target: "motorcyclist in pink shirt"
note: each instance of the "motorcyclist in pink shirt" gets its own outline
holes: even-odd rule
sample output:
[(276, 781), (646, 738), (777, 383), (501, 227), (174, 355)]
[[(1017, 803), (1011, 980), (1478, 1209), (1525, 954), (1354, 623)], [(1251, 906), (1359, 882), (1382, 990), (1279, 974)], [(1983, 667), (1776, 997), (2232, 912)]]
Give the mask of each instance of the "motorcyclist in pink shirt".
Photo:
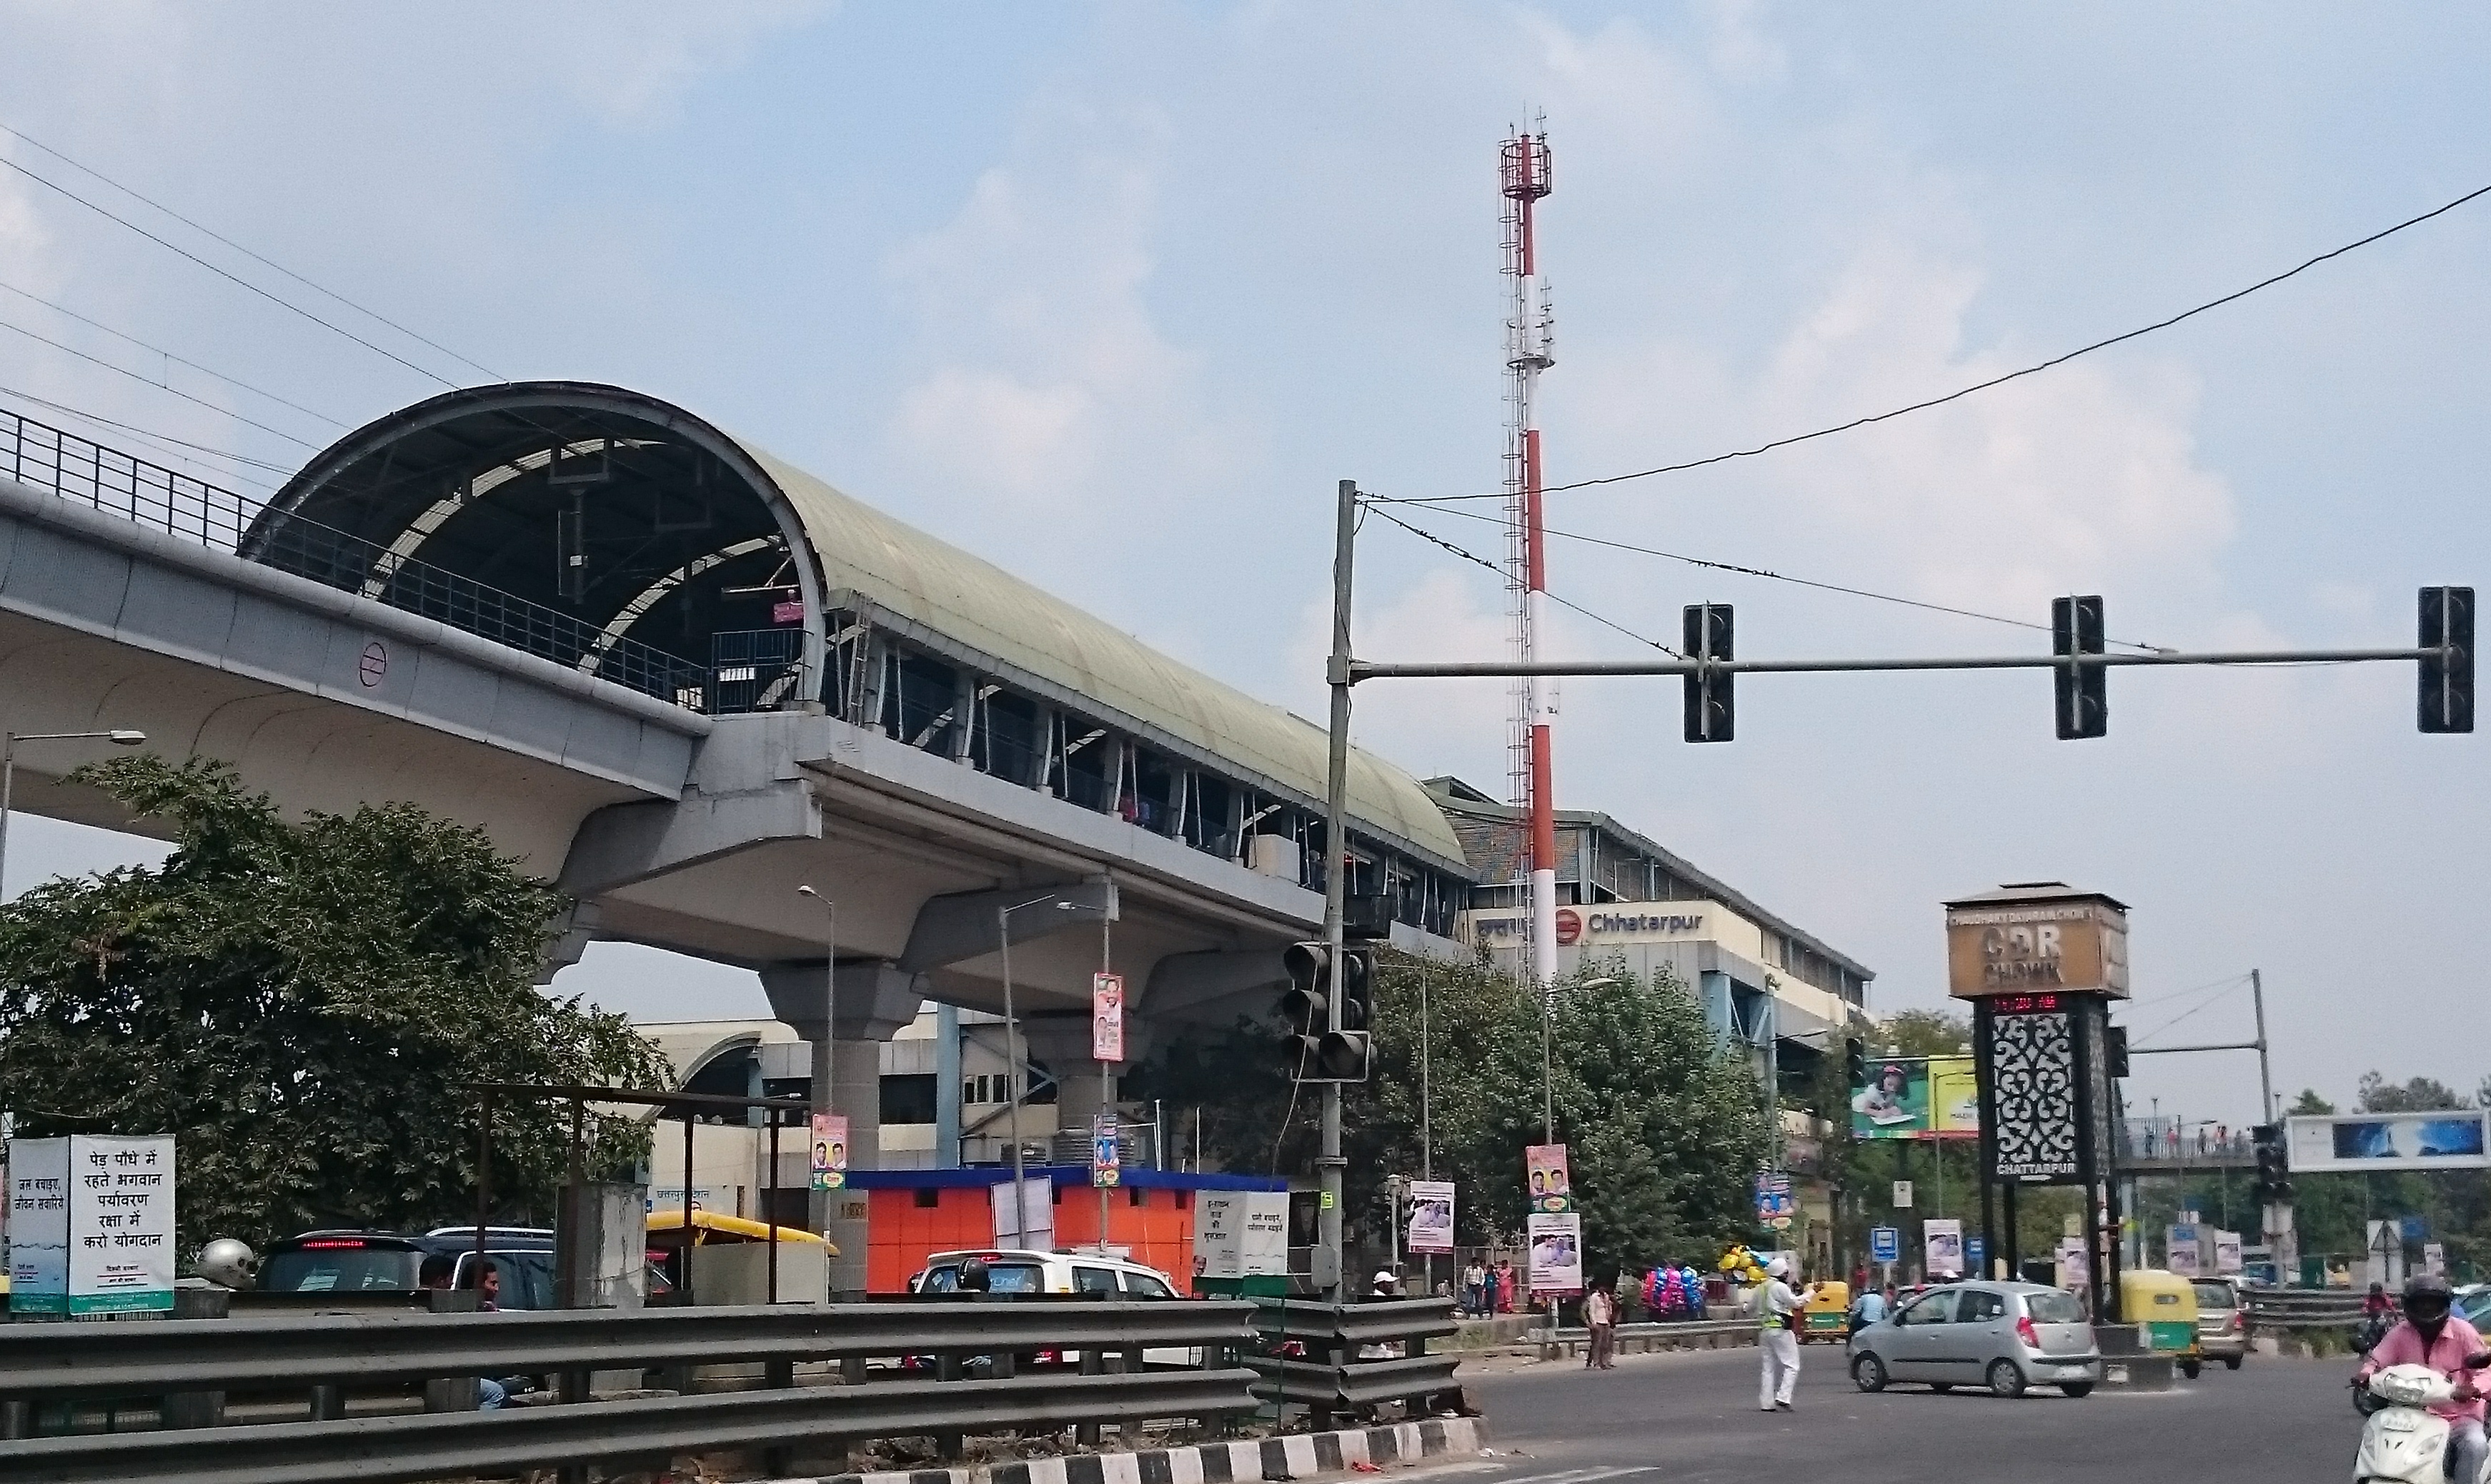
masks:
[(2445, 1277), (2425, 1273), (2409, 1279), (2404, 1290), (2403, 1318), (2373, 1347), (2355, 1374), (2355, 1384), (2362, 1384), (2380, 1368), (2402, 1364), (2421, 1365), (2449, 1378), (2456, 1387), (2453, 1400), (2432, 1405), (2430, 1410), (2449, 1422), (2454, 1464), (2449, 1476), (2461, 1480), (2475, 1478), (2486, 1456), (2485, 1403), (2465, 1361), (2485, 1350), (2483, 1339), (2465, 1319), (2452, 1313), (2452, 1293)]

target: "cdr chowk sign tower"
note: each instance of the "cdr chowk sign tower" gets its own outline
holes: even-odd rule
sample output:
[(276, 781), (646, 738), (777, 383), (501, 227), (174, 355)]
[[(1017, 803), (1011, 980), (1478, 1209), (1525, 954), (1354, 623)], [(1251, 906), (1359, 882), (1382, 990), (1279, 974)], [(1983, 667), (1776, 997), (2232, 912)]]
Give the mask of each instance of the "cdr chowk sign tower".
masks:
[(2128, 998), (2125, 905), (2105, 894), (2052, 882), (2029, 882), (1946, 903), (1949, 994), (1973, 1005), (1975, 1068), (1980, 1111), (1981, 1227), (1984, 1252), (2004, 1261), (2008, 1275), (2021, 1272), (2016, 1240), (2016, 1192), (2030, 1185), (2074, 1185), (2083, 1191), (2087, 1281), (2095, 1320), (2116, 1319), (2121, 1220), (2115, 1168), (2115, 1078), (2125, 1074), (2125, 1034), (2109, 1024), (2111, 1003)]

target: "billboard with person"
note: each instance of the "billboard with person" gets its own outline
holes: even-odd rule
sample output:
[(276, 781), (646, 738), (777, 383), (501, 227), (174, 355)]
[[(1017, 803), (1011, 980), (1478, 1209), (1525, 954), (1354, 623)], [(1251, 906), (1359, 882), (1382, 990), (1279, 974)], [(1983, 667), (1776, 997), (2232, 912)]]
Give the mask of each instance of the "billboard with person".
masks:
[(1869, 1059), (1864, 1066), (1865, 1083), (1851, 1090), (1852, 1130), (1854, 1139), (1978, 1139), (1979, 1131), (1978, 1096), (1973, 1057), (1966, 1055), (1927, 1057)]

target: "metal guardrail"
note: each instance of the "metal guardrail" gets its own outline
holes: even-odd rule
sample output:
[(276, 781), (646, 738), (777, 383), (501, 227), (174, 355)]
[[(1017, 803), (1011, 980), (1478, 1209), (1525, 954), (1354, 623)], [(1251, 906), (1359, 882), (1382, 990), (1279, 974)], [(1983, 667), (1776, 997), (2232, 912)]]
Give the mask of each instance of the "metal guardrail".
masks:
[[(1253, 1325), (1268, 1348), (1295, 1340), (1307, 1352), (1305, 1359), (1272, 1354), (1248, 1356), (1245, 1362), (1259, 1375), (1253, 1392), (1264, 1400), (1306, 1405), (1321, 1427), (1334, 1411), (1398, 1401), (1415, 1405), (1451, 1386), (1457, 1356), (1427, 1353), (1426, 1341), (1458, 1332), (1451, 1298), (1421, 1298), (1337, 1306), (1301, 1300), (1255, 1300)], [(1403, 1354), (1363, 1358), (1363, 1349), (1404, 1345)]]
[[(1752, 1318), (1721, 1321), (1648, 1322), (1617, 1325), (1617, 1340), (1622, 1351), (1634, 1344), (1648, 1353), (1657, 1348), (1698, 1344), (1716, 1349), (1724, 1339), (1736, 1344), (1752, 1343), (1760, 1327)], [(1551, 1330), (1540, 1328), (1528, 1331), (1525, 1343), (1546, 1350), (1559, 1349), (1570, 1355), (1574, 1347), (1589, 1344), (1589, 1330), (1580, 1326)]]
[(223, 1389), (362, 1385), (437, 1377), (640, 1369), (678, 1364), (869, 1358), (946, 1353), (1244, 1346), (1255, 1338), (1248, 1302), (1121, 1302), (1051, 1304), (932, 1302), (901, 1305), (752, 1306), (445, 1314), (331, 1315), (98, 1324), (22, 1324), (0, 1326), (0, 1399), (103, 1397)]
[(932, 1434), (1144, 1416), (1209, 1416), (1252, 1411), (1251, 1374), (1242, 1368), (940, 1382), (909, 1382), (526, 1408), (487, 1413), (433, 1414), (36, 1440), (0, 1446), (0, 1473), (26, 1484), (375, 1484), (622, 1460), (657, 1460), (681, 1454)]
[(387, 546), (293, 514), (253, 533), (265, 503), (0, 408), (0, 476), (217, 552), (233, 555), (367, 597), (680, 706), (705, 695), (710, 668), (630, 639), (608, 639), (601, 626), (425, 563), (395, 555)]
[(2244, 1292), (2252, 1324), (2267, 1327), (2352, 1326), (2360, 1323), (2363, 1293), (2352, 1290), (2297, 1289), (2252, 1289)]

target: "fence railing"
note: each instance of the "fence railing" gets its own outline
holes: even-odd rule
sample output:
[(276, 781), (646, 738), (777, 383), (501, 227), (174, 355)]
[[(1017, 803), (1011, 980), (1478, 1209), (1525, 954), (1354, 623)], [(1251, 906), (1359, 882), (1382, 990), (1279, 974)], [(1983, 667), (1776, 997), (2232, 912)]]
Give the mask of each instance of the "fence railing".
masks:
[[(1428, 1398), (1451, 1386), (1457, 1357), (1427, 1353), (1427, 1340), (1453, 1335), (1458, 1330), (1451, 1298), (1422, 1298), (1342, 1305), (1298, 1300), (1256, 1300), (1253, 1323), (1267, 1353), (1246, 1361), (1261, 1377), (1252, 1389), (1266, 1400), (1305, 1405), (1319, 1429), (1339, 1412), (1397, 1401), (1419, 1408)], [(1302, 1353), (1272, 1353), (1285, 1347)]]
[(396, 556), (386, 545), (292, 514), (252, 532), (264, 503), (0, 408), (0, 477), (212, 550), (234, 555), (366, 597), (694, 711), (708, 687), (709, 668), (629, 638), (608, 638), (601, 626), (417, 560)]
[[(0, 1325), (0, 1399), (21, 1431), (50, 1404), (82, 1400), (304, 1391), (316, 1416), (300, 1421), (16, 1439), (0, 1445), (0, 1475), (38, 1481), (286, 1481), (290, 1484), (419, 1479), (738, 1449), (932, 1434), (955, 1451), (959, 1436), (1004, 1427), (1072, 1427), (1154, 1417), (1220, 1418), (1253, 1411), (1255, 1375), (1234, 1361), (1255, 1339), (1251, 1305), (1240, 1302), (936, 1302), (896, 1305), (777, 1306), (485, 1314), (421, 1314)], [(492, 1411), (339, 1418), (338, 1393), (452, 1377), (565, 1376), (564, 1403)], [(764, 1361), (774, 1385), (760, 1391), (585, 1401), (586, 1374)], [(1132, 1355), (1174, 1348), (1196, 1360), (1189, 1366), (1128, 1366), (1123, 1374), (1013, 1374), (1012, 1355), (1040, 1351)], [(932, 1361), (937, 1379), (870, 1380), (865, 1361)], [(846, 1384), (794, 1385), (794, 1364), (840, 1360)]]

